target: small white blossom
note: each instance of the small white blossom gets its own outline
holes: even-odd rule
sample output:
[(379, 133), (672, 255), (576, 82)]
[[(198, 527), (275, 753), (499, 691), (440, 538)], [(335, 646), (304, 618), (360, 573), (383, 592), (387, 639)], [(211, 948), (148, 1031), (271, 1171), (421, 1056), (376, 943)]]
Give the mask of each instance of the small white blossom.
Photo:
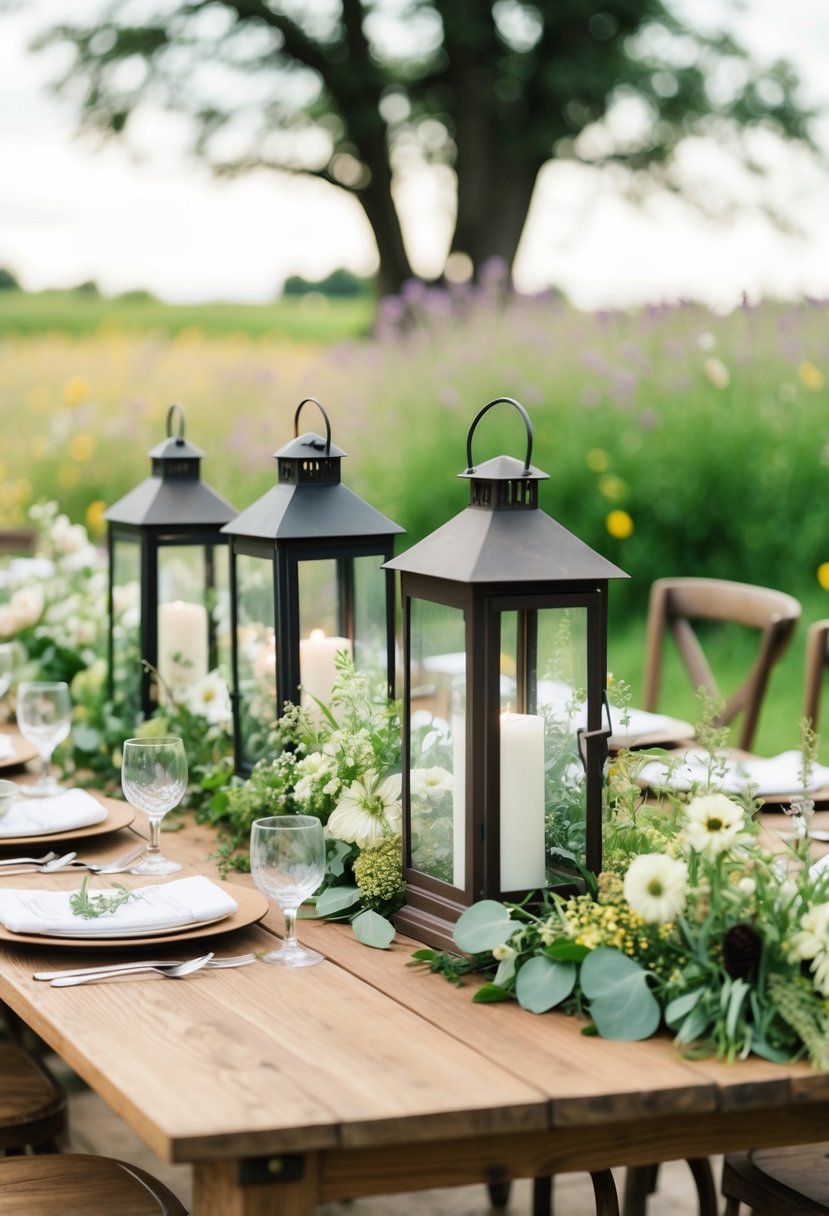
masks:
[(687, 809), (687, 836), (691, 848), (711, 859), (732, 847), (739, 839), (745, 825), (745, 813), (743, 809), (723, 794), (716, 793), (698, 796), (689, 803)]
[(454, 778), (452, 773), (440, 766), (421, 768), (411, 770), (410, 779), (412, 796), (438, 800), (446, 793), (451, 793), (454, 787)]
[(210, 725), (221, 725), (231, 720), (231, 713), (227, 685), (218, 672), (212, 671), (199, 682), (187, 688), (186, 708), (192, 713), (205, 718)]
[(329, 817), (327, 828), (329, 834), (348, 843), (354, 843), (363, 848), (375, 846), (388, 836), (400, 834), (402, 822), (401, 793), (401, 775), (397, 774), (381, 780), (373, 769), (354, 781), (343, 793), (337, 806)]
[(649, 923), (666, 923), (671, 921), (684, 910), (688, 888), (688, 868), (685, 862), (659, 853), (640, 855), (634, 858), (627, 870), (624, 880), (624, 896), (633, 911)]

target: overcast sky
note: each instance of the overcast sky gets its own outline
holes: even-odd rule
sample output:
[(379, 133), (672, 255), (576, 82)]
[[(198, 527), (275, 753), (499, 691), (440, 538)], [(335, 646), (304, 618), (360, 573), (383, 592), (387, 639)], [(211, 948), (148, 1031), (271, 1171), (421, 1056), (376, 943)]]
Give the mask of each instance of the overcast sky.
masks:
[[(184, 156), (181, 134), (174, 119), (147, 121), (137, 134), (145, 153), (140, 162), (116, 145), (101, 147), (74, 138), (72, 110), (51, 98), (46, 87), (58, 67), (54, 56), (29, 54), (27, 43), (46, 15), (65, 19), (83, 9), (88, 0), (39, 0), (0, 20), (0, 260), (31, 290), (95, 280), (107, 294), (142, 286), (168, 300), (271, 300), (290, 273), (319, 278), (337, 265), (368, 274), (376, 265), (370, 231), (357, 204), (321, 183), (260, 175), (222, 185)], [(805, 237), (785, 237), (759, 217), (744, 218), (726, 230), (703, 221), (678, 202), (664, 200), (642, 212), (599, 191), (591, 174), (561, 165), (542, 174), (517, 269), (518, 285), (529, 291), (559, 285), (580, 306), (622, 305), (689, 297), (726, 309), (743, 294), (829, 297), (829, 177), (815, 172), (798, 158), (782, 157), (775, 176), (774, 193), (805, 229)], [(789, 56), (800, 69), (811, 100), (829, 105), (829, 0), (750, 0), (740, 14), (728, 0), (682, 0), (695, 19), (715, 20), (726, 14), (760, 57)], [(427, 178), (410, 184), (402, 201), (404, 210), (422, 218), (408, 227), (410, 254), (421, 275), (436, 272), (447, 233), (446, 202), (436, 182)], [(718, 167), (707, 152), (698, 168), (707, 174)]]

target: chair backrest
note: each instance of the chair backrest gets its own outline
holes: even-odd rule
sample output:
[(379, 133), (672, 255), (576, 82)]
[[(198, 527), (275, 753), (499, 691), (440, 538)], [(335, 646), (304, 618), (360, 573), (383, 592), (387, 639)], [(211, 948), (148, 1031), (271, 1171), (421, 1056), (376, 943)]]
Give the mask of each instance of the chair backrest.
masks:
[(829, 662), (829, 619), (822, 619), (811, 624), (807, 634), (805, 656), (804, 689), (804, 699), (803, 716), (811, 721), (812, 729), (817, 732), (821, 695), (824, 673)]
[(666, 631), (670, 632), (695, 691), (702, 686), (711, 697), (722, 696), (693, 624), (704, 621), (737, 624), (759, 633), (759, 644), (755, 660), (738, 688), (731, 694), (715, 723), (726, 726), (742, 713), (738, 746), (745, 750), (751, 749), (771, 669), (785, 651), (801, 613), (800, 602), (786, 593), (749, 584), (706, 578), (667, 578), (653, 582), (648, 613), (644, 683), (645, 710), (657, 709), (661, 684), (663, 651)]
[(22, 527), (18, 528), (0, 528), (0, 556), (32, 556), (35, 551), (37, 540), (37, 534), (36, 529)]

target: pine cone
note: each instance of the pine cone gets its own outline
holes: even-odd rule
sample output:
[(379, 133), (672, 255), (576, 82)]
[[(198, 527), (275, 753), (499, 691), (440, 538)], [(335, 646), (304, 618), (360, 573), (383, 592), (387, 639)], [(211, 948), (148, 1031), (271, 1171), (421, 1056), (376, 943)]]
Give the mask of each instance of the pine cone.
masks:
[(726, 933), (723, 940), (723, 965), (731, 978), (747, 979), (755, 970), (760, 959), (762, 951), (762, 940), (754, 928), (746, 923), (738, 923), (730, 928)]

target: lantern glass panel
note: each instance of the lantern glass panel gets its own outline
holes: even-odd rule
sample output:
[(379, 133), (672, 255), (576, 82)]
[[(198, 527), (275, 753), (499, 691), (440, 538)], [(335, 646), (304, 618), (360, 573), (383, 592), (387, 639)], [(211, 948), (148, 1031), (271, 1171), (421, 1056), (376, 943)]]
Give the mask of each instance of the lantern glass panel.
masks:
[(128, 721), (137, 720), (140, 711), (141, 659), (141, 546), (138, 539), (118, 537), (113, 544), (111, 577), (112, 581), (112, 665), (112, 685), (119, 709)]
[(176, 545), (158, 549), (158, 670), (164, 684), (176, 694), (201, 681), (209, 671), (225, 665), (227, 657), (228, 571), (226, 546)]
[(465, 887), (465, 786), (465, 699), (466, 677), (465, 622), (462, 609), (417, 598), (410, 603), (410, 696), (408, 708), (410, 741), (410, 865), (426, 875), (461, 888)]
[(237, 690), (239, 701), (239, 721), (241, 752), (244, 757), (254, 760), (264, 752), (268, 726), (274, 719), (276, 688), (276, 657), (274, 590), (272, 560), (241, 554), (236, 557), (237, 649)]
[(381, 567), (382, 559), (376, 555), (356, 557), (353, 562), (354, 594), (354, 658), (356, 667), (373, 680), (387, 680), (388, 646), (386, 611), (386, 577)]
[(501, 884), (504, 891), (531, 889), (576, 876), (578, 870), (560, 851), (573, 854), (584, 862), (586, 845), (586, 789), (584, 769), (579, 755), (578, 730), (586, 725), (587, 649), (587, 609), (567, 607), (501, 613), (501, 679), (500, 760)]

